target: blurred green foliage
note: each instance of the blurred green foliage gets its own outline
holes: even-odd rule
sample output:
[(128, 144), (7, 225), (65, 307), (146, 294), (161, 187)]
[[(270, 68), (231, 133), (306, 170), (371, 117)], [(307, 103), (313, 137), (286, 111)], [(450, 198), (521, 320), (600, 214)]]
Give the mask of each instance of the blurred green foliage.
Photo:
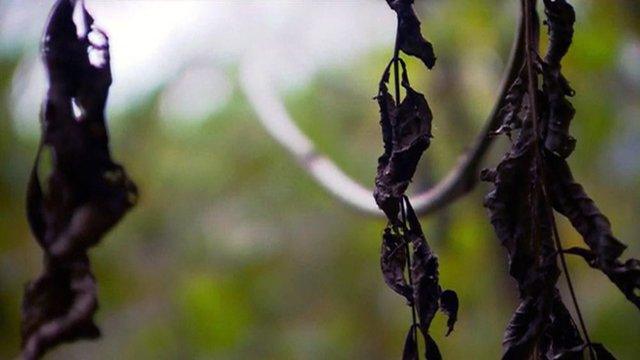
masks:
[[(101, 305), (98, 318), (105, 336), (98, 342), (82, 342), (61, 347), (47, 358), (59, 359), (398, 359), (411, 314), (400, 298), (385, 287), (378, 267), (382, 221), (363, 217), (340, 204), (323, 191), (258, 124), (242, 93), (236, 89), (229, 104), (205, 121), (173, 132), (157, 119), (160, 89), (113, 121), (111, 133), (114, 156), (125, 165), (141, 189), (141, 204), (92, 252)], [(564, 62), (564, 71), (577, 92), (574, 103), (578, 113), (571, 129), (579, 144), (570, 161), (578, 177), (612, 221), (616, 234), (629, 245), (628, 256), (640, 257), (640, 169), (637, 151), (640, 141), (640, 78), (632, 78), (626, 69), (639, 69), (640, 36), (638, 6), (634, 1), (575, 0), (578, 16), (574, 46)], [(428, 73), (415, 60), (409, 63), (413, 82), (426, 93), (435, 114), (434, 141), (418, 173), (415, 188), (425, 187), (443, 175), (478, 130), (492, 106), (515, 27), (516, 1), (438, 1), (419, 5), (425, 29), (438, 54), (438, 65)], [(461, 297), (461, 311), (455, 332), (444, 340), (445, 322), (439, 315), (431, 328), (447, 359), (496, 359), (501, 352), (501, 334), (516, 304), (516, 288), (507, 274), (505, 254), (491, 230), (481, 199), (489, 187), (482, 183), (471, 195), (435, 215), (424, 219), (425, 231), (440, 257), (442, 285), (456, 289)], [(328, 154), (357, 180), (371, 185), (380, 148), (377, 108), (372, 100), (379, 75), (389, 56), (390, 48), (382, 48), (368, 56), (321, 73), (308, 85), (288, 95), (287, 105), (303, 130)], [(19, 309), (24, 284), (40, 271), (41, 253), (30, 236), (24, 213), (25, 187), (38, 139), (18, 136), (10, 110), (12, 80), (25, 51), (0, 57), (0, 358), (15, 358), (19, 347)], [(637, 359), (640, 354), (640, 314), (602, 275), (587, 268), (581, 261), (569, 262), (592, 339), (605, 343), (621, 359)], [(561, 235), (566, 245), (578, 245), (581, 240), (566, 221), (561, 221)], [(501, 139), (485, 166), (494, 165), (506, 146)], [(635, 57), (624, 57), (629, 48), (636, 51)], [(237, 74), (232, 64), (228, 73)]]

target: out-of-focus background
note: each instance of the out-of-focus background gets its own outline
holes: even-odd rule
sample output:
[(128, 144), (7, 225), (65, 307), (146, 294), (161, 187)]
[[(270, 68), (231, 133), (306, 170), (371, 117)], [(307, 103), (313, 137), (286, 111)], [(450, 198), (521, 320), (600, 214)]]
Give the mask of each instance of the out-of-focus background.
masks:
[[(385, 221), (364, 216), (329, 196), (262, 127), (239, 84), (244, 61), (259, 61), (302, 130), (354, 179), (371, 186), (381, 145), (377, 105), (372, 101), (380, 74), (391, 56), (396, 19), (383, 0), (147, 1), (87, 0), (87, 8), (110, 36), (114, 78), (108, 110), (113, 152), (142, 189), (141, 203), (91, 252), (101, 297), (98, 321), (105, 335), (100, 341), (61, 346), (48, 359), (398, 359), (411, 316), (403, 301), (384, 285), (379, 268), (380, 235)], [(640, 256), (640, 5), (637, 1), (574, 0), (578, 18), (574, 44), (564, 62), (565, 72), (578, 95), (572, 100), (578, 112), (571, 129), (579, 144), (570, 161), (578, 178), (610, 218), (618, 237), (629, 245), (628, 256)], [(24, 284), (40, 272), (42, 254), (29, 233), (24, 210), (25, 187), (39, 137), (38, 112), (45, 86), (43, 69), (38, 57), (38, 42), (52, 1), (0, 0), (0, 358), (15, 358), (19, 347), (19, 310)], [(416, 2), (426, 36), (434, 43), (439, 62), (431, 73), (409, 58), (409, 70), (415, 87), (426, 93), (435, 114), (434, 141), (418, 172), (413, 189), (422, 189), (443, 176), (480, 128), (492, 106), (514, 34), (518, 1), (433, 0)], [(505, 253), (492, 232), (481, 200), (490, 187), (482, 183), (469, 196), (423, 221), (426, 234), (441, 259), (441, 284), (459, 291), (461, 307), (456, 331), (446, 339), (443, 317), (437, 316), (431, 331), (448, 359), (494, 359), (500, 356), (502, 332), (517, 303), (515, 283), (507, 276)], [(576, 260), (568, 261), (592, 338), (606, 344), (621, 360), (640, 357), (640, 314), (604, 276)], [(582, 241), (563, 219), (560, 233), (566, 245), (578, 245)], [(496, 164), (507, 143), (501, 139), (484, 165)]]

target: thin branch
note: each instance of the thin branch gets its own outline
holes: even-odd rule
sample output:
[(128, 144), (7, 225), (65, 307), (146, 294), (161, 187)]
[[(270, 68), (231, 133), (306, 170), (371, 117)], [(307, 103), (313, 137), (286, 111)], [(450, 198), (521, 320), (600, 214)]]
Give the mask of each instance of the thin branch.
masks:
[[(267, 71), (264, 67), (260, 56), (247, 56), (242, 63), (240, 69), (240, 84), (249, 102), (254, 109), (260, 122), (268, 133), (296, 158), (299, 164), (326, 190), (337, 199), (361, 213), (373, 216), (384, 217), (383, 213), (377, 206), (372, 196), (372, 190), (358, 183), (343, 171), (330, 159), (316, 150), (314, 144), (299, 128), (286, 109), (270, 81)], [(490, 135), (501, 124), (498, 115), (510, 86), (515, 80), (522, 65), (522, 54), (524, 50), (524, 23), (520, 17), (508, 64), (495, 104), (483, 128), (471, 147), (459, 158), (456, 164), (438, 184), (413, 196), (410, 200), (417, 214), (422, 215), (429, 214), (448, 205), (473, 189), (478, 181), (479, 167), (495, 138)]]

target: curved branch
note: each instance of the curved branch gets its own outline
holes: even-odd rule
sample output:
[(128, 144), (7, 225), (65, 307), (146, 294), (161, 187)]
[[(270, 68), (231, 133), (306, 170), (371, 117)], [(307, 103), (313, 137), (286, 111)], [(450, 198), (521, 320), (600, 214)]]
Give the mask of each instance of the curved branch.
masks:
[[(377, 206), (372, 195), (373, 191), (355, 181), (346, 174), (330, 159), (316, 150), (312, 142), (297, 126), (270, 82), (268, 72), (261, 65), (260, 56), (247, 56), (242, 63), (240, 69), (240, 84), (249, 102), (253, 107), (259, 120), (267, 132), (295, 157), (299, 163), (322, 187), (339, 200), (358, 211), (368, 215), (384, 217), (383, 213)], [(521, 61), (524, 43), (523, 21), (520, 19), (508, 62), (495, 104), (483, 128), (471, 147), (461, 155), (453, 169), (436, 185), (413, 196), (410, 200), (417, 214), (426, 215), (446, 206), (474, 188), (478, 181), (479, 166), (494, 140), (490, 133), (499, 126), (500, 120), (498, 115), (510, 86), (515, 80), (522, 65)]]

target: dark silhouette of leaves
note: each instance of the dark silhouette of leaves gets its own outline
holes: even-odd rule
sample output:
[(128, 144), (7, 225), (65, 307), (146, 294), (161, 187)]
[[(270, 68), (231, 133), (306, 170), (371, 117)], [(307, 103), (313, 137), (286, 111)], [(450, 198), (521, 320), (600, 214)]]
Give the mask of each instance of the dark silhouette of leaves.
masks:
[[(400, 0), (387, 2), (398, 14), (398, 29), (394, 57), (383, 72), (376, 98), (379, 106), (384, 153), (379, 157), (375, 184), (374, 197), (378, 206), (385, 214), (389, 221), (384, 233), (381, 255), (381, 267), (385, 281), (389, 287), (407, 299), (408, 305), (412, 307), (413, 322), (406, 339), (402, 359), (419, 359), (416, 329), (420, 330), (426, 346), (425, 355), (428, 360), (441, 359), (441, 355), (435, 342), (428, 332), (436, 312), (440, 309), (449, 316), (447, 336), (452, 330), (457, 319), (458, 303), (457, 294), (451, 290), (443, 292), (439, 284), (437, 257), (429, 247), (418, 219), (405, 193), (413, 177), (423, 152), (429, 147), (431, 139), (431, 124), (433, 116), (425, 96), (411, 88), (405, 63), (399, 56), (399, 50), (420, 57), (430, 69), (435, 60), (431, 46), (420, 34), (420, 24), (413, 10), (412, 1)], [(392, 65), (394, 69), (395, 98), (387, 91)], [(406, 96), (400, 101), (400, 87), (404, 88)], [(399, 73), (400, 65), (402, 69), (401, 79)]]
[[(632, 258), (624, 264), (618, 259), (626, 247), (612, 235), (610, 223), (575, 180), (565, 159), (575, 149), (575, 139), (569, 135), (569, 125), (575, 114), (575, 110), (567, 98), (575, 94), (562, 74), (560, 63), (572, 42), (575, 11), (565, 0), (544, 0), (549, 30), (549, 47), (544, 60), (538, 56), (538, 20), (535, 10), (535, 1), (524, 1), (527, 33), (525, 40), (529, 49), (524, 56), (525, 69), (512, 85), (501, 113), (503, 125), (499, 132), (509, 133), (515, 129), (519, 130), (518, 136), (495, 170), (484, 170), (481, 178), (494, 184), (494, 189), (487, 195), (485, 203), (497, 236), (508, 251), (510, 273), (518, 282), (521, 302), (505, 331), (503, 359), (527, 359), (533, 357), (543, 359), (583, 359), (583, 350), (588, 349), (592, 357), (614, 358), (600, 345), (590, 343), (568, 274), (569, 287), (585, 338), (585, 342), (556, 289), (559, 269), (555, 261), (558, 254), (566, 272), (565, 253), (582, 256), (591, 266), (602, 270), (636, 306), (640, 307), (640, 299), (637, 294), (640, 284), (640, 262)], [(553, 209), (569, 218), (573, 226), (583, 237), (590, 249), (574, 248), (563, 251), (554, 220)], [(537, 75), (542, 75), (543, 82), (540, 89), (537, 80)]]
[[(33, 234), (44, 251), (44, 268), (42, 274), (26, 286), (22, 309), (22, 337), (23, 359), (35, 359), (59, 343), (98, 338), (100, 333), (92, 318), (97, 309), (96, 283), (91, 271), (87, 250), (98, 243), (103, 235), (118, 222), (137, 200), (137, 189), (122, 167), (111, 160), (104, 110), (111, 81), (110, 61), (106, 34), (93, 26), (93, 21), (80, 0), (58, 0), (54, 6), (45, 31), (42, 47), (42, 54), (49, 81), (49, 86), (42, 110), (42, 122), (43, 134), (29, 182), (27, 197), (27, 215)], [(43, 180), (38, 177), (40, 154), (43, 150), (51, 151), (54, 159), (52, 172)], [(74, 23), (74, 13), (80, 16)]]

